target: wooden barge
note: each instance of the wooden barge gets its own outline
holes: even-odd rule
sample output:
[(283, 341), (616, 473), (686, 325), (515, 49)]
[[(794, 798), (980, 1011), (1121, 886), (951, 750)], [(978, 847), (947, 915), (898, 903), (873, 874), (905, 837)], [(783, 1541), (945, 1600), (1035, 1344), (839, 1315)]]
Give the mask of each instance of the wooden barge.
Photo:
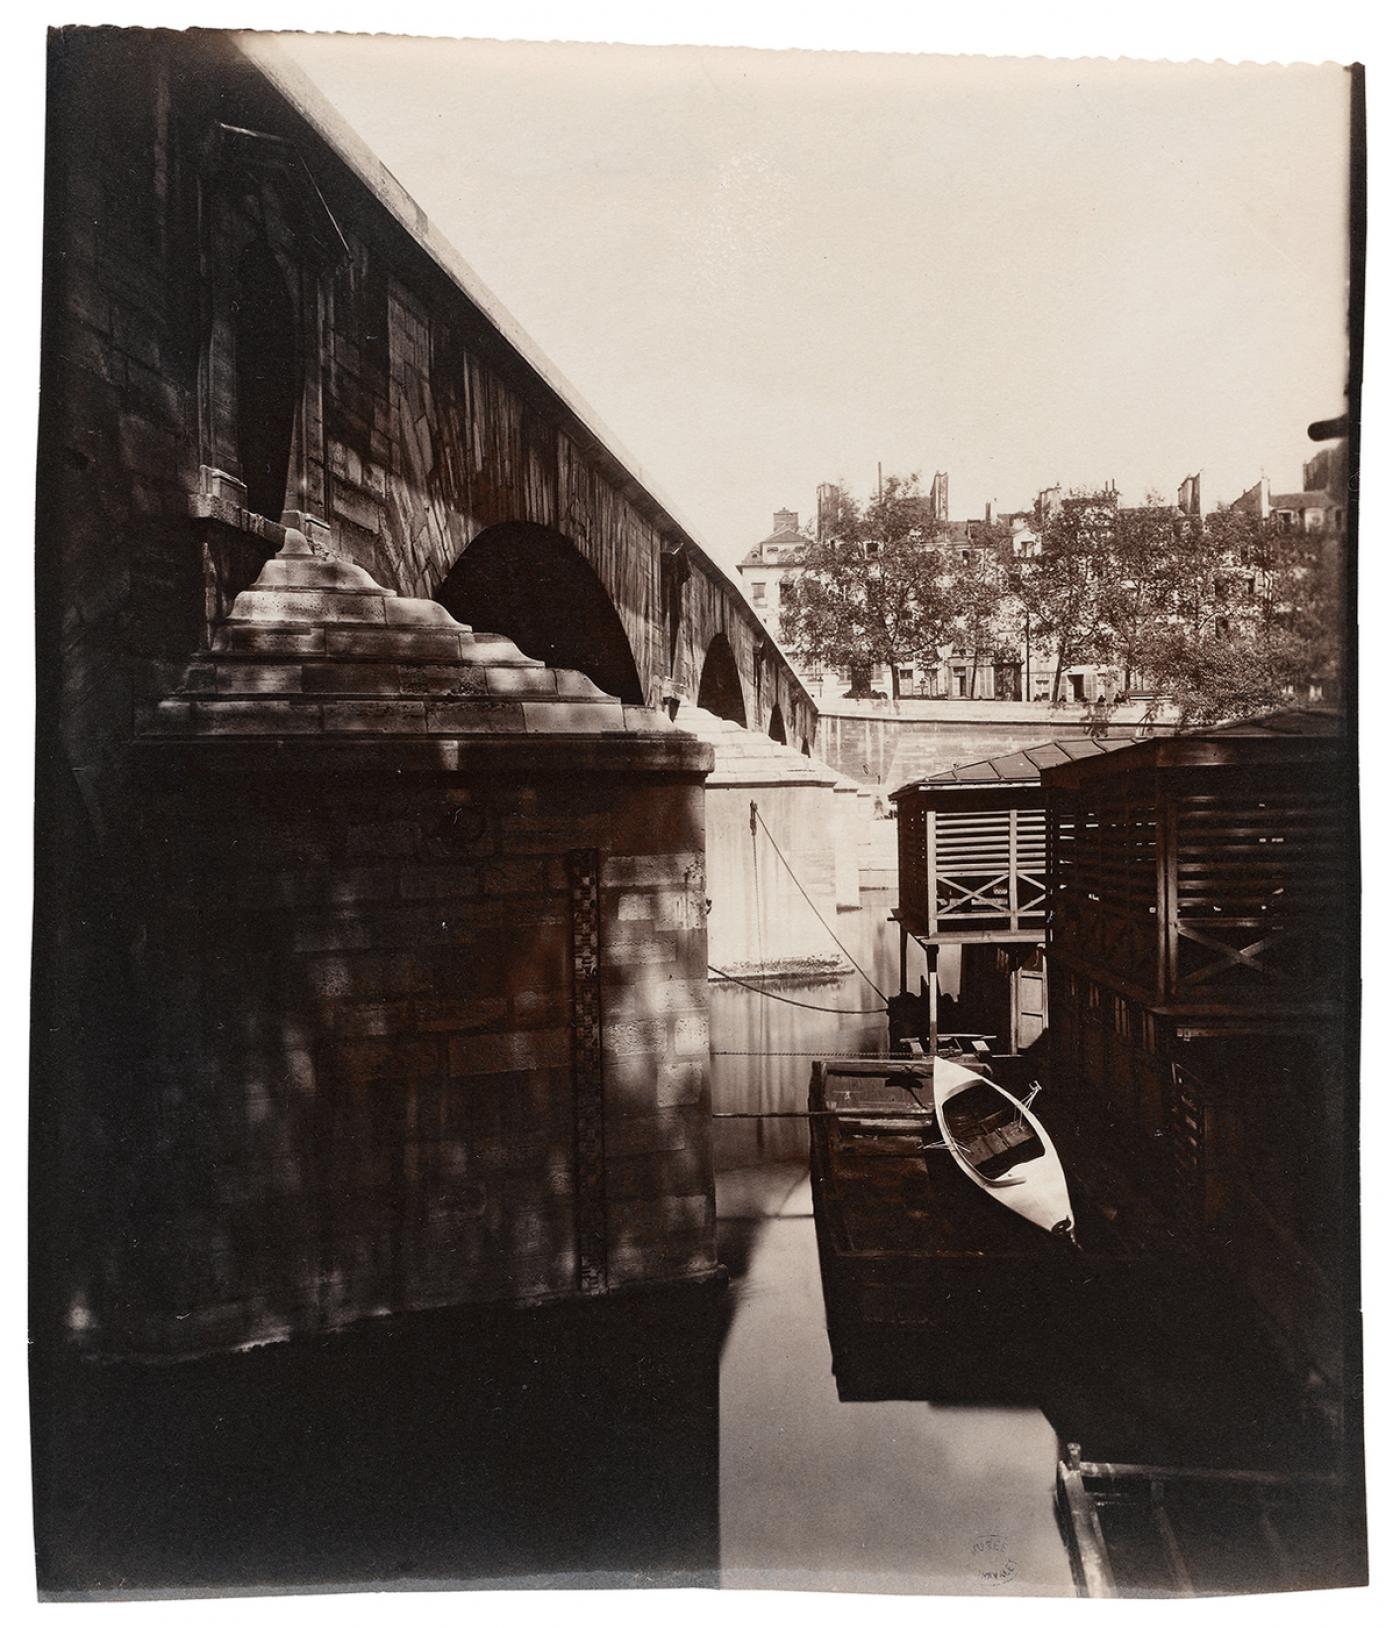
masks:
[(1089, 1598), (1183, 1596), (1278, 1592), (1339, 1586), (1360, 1581), (1340, 1498), (1341, 1480), (1333, 1475), (1239, 1470), (1208, 1470), (1084, 1460), (1078, 1443), (1063, 1448), (1057, 1470), (1056, 1511), (1078, 1593)]
[(1304, 1465), (1316, 1435), (1266, 1340), (1241, 1318), (1238, 1300), (1212, 1298), (1188, 1249), (1174, 1248), (1170, 1230), (1146, 1200), (1122, 1187), (1120, 1171), (1096, 1163), (1091, 1149), (1064, 1134), (1063, 1106), (1037, 1100), (1069, 1175), (1080, 1244), (1073, 1248), (1004, 1208), (972, 1183), (945, 1151), (927, 1146), (938, 1137), (929, 1060), (865, 1058), (813, 1063), (809, 1099), (813, 1209), (835, 1380), (842, 1400), (914, 1399), (958, 1405), (1035, 1406), (1044, 1412), (1062, 1438), (1091, 1442), (1100, 1461), (1161, 1462), (1226, 1469), (1246, 1463), (1283, 1471)]

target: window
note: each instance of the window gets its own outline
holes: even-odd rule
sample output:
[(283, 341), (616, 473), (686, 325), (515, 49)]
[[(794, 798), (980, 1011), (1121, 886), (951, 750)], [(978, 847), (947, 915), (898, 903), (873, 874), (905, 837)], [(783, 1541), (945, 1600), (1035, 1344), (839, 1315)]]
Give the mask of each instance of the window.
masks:
[(755, 605), (765, 605), (767, 598), (767, 583), (760, 581), (755, 581), (752, 585), (752, 600)]

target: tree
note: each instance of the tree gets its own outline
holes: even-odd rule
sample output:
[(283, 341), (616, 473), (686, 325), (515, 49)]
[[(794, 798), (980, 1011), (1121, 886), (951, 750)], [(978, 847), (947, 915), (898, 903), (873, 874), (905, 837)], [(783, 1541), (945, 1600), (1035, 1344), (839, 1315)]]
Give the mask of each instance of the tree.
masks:
[(893, 699), (900, 698), (899, 665), (932, 665), (951, 636), (954, 612), (946, 585), (936, 530), (913, 477), (889, 477), (882, 491), (862, 508), (842, 487), (824, 513), (822, 531), (794, 563), (794, 574), (784, 585), (780, 635), (806, 665), (843, 669), (889, 668)]
[(1143, 507), (1114, 511), (1109, 568), (1099, 590), (1098, 611), (1100, 622), (1099, 655), (1122, 670), (1126, 682), (1144, 678), (1150, 657), (1159, 649), (1161, 630), (1177, 621), (1185, 609), (1195, 621), (1210, 602), (1211, 569), (1218, 563), (1210, 553), (1199, 517), (1187, 516), (1150, 492)]
[(1112, 639), (1104, 624), (1106, 589), (1114, 579), (1114, 527), (1117, 499), (1109, 493), (1072, 496), (1040, 518), (1039, 550), (1016, 561), (1011, 574), (1012, 585), (1028, 618), (1032, 637), (1049, 645), (1054, 653), (1055, 665), (1051, 696), (1058, 700), (1064, 669), (1081, 661), (1102, 659)]
[(1184, 569), (1172, 612), (1144, 631), (1142, 665), (1153, 686), (1178, 707), (1180, 728), (1213, 724), (1306, 701), (1313, 687), (1335, 684), (1341, 669), (1343, 631), (1341, 617), (1341, 540), (1334, 532), (1285, 530), (1260, 516), (1222, 508), (1199, 527), (1194, 553), (1183, 555)]
[(983, 664), (1011, 659), (1016, 655), (1015, 605), (1010, 595), (1009, 567), (1011, 554), (1010, 533), (998, 527), (967, 550), (965, 559), (950, 547), (944, 549), (947, 589), (954, 609), (952, 627), (954, 643), (971, 660), (971, 697), (976, 698), (978, 674)]

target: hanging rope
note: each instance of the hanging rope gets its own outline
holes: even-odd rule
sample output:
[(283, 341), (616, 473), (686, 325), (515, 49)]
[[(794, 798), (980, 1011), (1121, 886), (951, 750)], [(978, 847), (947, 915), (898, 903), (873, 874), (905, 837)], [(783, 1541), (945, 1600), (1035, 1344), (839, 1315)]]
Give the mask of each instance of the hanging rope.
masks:
[(764, 997), (808, 1010), (836, 1015), (887, 1016), (887, 1007), (861, 1009), (833, 1008), (817, 1005), (781, 995), (728, 974), (710, 964), (708, 970), (717, 977)]
[(807, 891), (786, 858), (767, 825), (755, 800), (751, 801), (750, 808), (752, 817), (762, 828), (780, 861), (800, 892), (841, 952), (870, 987), (883, 1000), (887, 997), (875, 982), (864, 970), (843, 944)]

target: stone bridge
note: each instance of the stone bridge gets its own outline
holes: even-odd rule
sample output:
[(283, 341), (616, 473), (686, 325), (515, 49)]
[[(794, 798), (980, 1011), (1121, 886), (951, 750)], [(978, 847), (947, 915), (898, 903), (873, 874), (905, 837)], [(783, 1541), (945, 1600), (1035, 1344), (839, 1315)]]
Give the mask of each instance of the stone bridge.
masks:
[[(816, 708), (733, 585), (391, 179), (304, 86), (227, 35), (72, 29), (51, 36), (38, 511), (39, 741), (33, 1151), (35, 1335), (119, 1355), (193, 1353), (335, 1328), (374, 1315), (488, 1301), (533, 1301), (716, 1278), (709, 1103), (705, 783), (715, 752), (676, 716), (743, 726), (755, 747), (802, 767), (815, 735)], [(832, 778), (786, 769), (829, 801)]]
[[(85, 547), (104, 551), (120, 536), (141, 633), (116, 674), (95, 617), (67, 629), (69, 681), (89, 691), (66, 721), (74, 762), (90, 759), (90, 743), (76, 737), (85, 698), (108, 713), (122, 703), (126, 675), (147, 695), (160, 693), (194, 621), (202, 641), (279, 543), (279, 524), (296, 525), (318, 549), (353, 561), (394, 592), (441, 601), (459, 621), (511, 638), (526, 655), (582, 672), (628, 704), (691, 703), (810, 751), (816, 707), (737, 589), (386, 170), (273, 48), (220, 36), (69, 36), (55, 50), (66, 74), (77, 81), (96, 59), (120, 65), (116, 146), (126, 157), (119, 174), (74, 121), (58, 161), (73, 180), (64, 224), (66, 308), (58, 342), (85, 441), (66, 454), (91, 481)], [(205, 577), (199, 595), (189, 577), (196, 557)]]

